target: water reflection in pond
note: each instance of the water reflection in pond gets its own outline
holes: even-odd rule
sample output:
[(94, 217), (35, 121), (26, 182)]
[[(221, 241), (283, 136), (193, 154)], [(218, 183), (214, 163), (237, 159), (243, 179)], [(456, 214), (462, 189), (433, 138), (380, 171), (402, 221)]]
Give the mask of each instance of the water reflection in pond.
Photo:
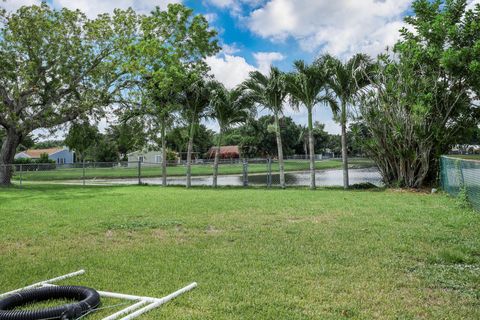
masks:
[[(377, 186), (382, 186), (381, 176), (376, 168), (367, 168), (365, 169), (353, 169), (349, 170), (349, 179), (351, 185), (361, 183), (371, 183)], [(324, 170), (316, 172), (316, 182), (317, 186), (341, 186), (343, 182), (343, 174), (342, 170)], [(307, 170), (306, 172), (285, 173), (286, 184), (292, 186), (308, 186), (310, 182), (310, 174)], [(218, 176), (218, 186), (243, 186), (243, 175), (229, 175), (227, 176)], [(267, 185), (267, 174), (251, 174), (248, 178), (249, 185), (254, 186), (263, 186)], [(192, 177), (192, 185), (200, 186), (212, 184), (212, 177), (203, 177)], [(173, 185), (185, 185), (185, 177), (168, 178), (168, 184)], [(142, 179), (143, 183), (154, 184), (161, 184), (161, 179), (155, 178)], [(272, 185), (279, 185), (279, 174), (275, 172), (272, 176)]]

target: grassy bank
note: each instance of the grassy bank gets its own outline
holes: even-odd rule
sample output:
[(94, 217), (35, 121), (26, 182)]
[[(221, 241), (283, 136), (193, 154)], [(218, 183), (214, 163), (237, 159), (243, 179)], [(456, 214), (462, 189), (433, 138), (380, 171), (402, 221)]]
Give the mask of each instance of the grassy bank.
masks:
[[(26, 181), (74, 180), (83, 178), (83, 168), (76, 168), (74, 169), (62, 169), (39, 171), (26, 171), (22, 173), (22, 179)], [(136, 178), (138, 175), (138, 168), (135, 166), (128, 168), (123, 167), (101, 168), (86, 168), (85, 173), (87, 179), (103, 179)], [(285, 169), (287, 172), (309, 170), (309, 161), (290, 160), (285, 162)], [(222, 164), (219, 168), (219, 174), (223, 175), (232, 174), (241, 174), (243, 169), (243, 164)], [(144, 166), (141, 170), (141, 174), (143, 178), (161, 177), (161, 166)], [(324, 160), (316, 162), (316, 168), (320, 170), (341, 168), (341, 160)], [(212, 175), (213, 171), (212, 164), (204, 165), (192, 165), (192, 175), (196, 176), (207, 175)], [(267, 163), (251, 163), (248, 167), (249, 173), (267, 173)], [(186, 168), (183, 166), (173, 166), (167, 168), (167, 172), (168, 176), (182, 176), (186, 174)], [(371, 167), (373, 162), (366, 159), (352, 159), (350, 163), (350, 167)], [(272, 171), (278, 171), (278, 163), (272, 164)], [(18, 171), (13, 179), (20, 180), (20, 174)]]
[[(0, 292), (5, 291), (37, 281), (83, 268), (87, 269), (87, 275), (65, 282), (139, 295), (162, 296), (192, 281), (200, 283), (198, 288), (160, 309), (146, 315), (140, 319), (461, 319), (480, 319), (480, 239), (478, 235), (480, 215), (458, 208), (455, 201), (442, 194), (434, 195), (393, 191), (287, 190), (237, 189), (197, 189), (146, 187), (35, 187), (27, 190), (0, 189), (0, 271)], [(119, 302), (106, 300), (104, 307)], [(100, 319), (104, 312), (87, 319)]]
[(449, 157), (460, 158), (460, 159), (473, 160), (479, 160), (480, 162), (480, 155), (449, 155)]

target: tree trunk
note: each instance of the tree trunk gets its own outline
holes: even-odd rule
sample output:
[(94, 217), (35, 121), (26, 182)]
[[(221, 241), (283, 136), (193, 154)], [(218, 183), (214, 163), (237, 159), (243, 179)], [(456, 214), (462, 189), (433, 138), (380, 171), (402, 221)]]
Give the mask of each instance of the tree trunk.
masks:
[(344, 101), (342, 101), (341, 114), (341, 137), (342, 151), (343, 173), (343, 183), (344, 189), (348, 189), (349, 185), (348, 166), (347, 144), (347, 137), (346, 128), (347, 120), (346, 109), (346, 105)]
[(167, 161), (166, 138), (166, 121), (163, 117), (162, 122), (161, 135), (162, 155), (162, 186), (166, 187), (167, 185)]
[(213, 187), (216, 188), (217, 186), (218, 170), (220, 154), (221, 141), (222, 135), (222, 130), (220, 127), (219, 138), (218, 136), (218, 141), (215, 153), (214, 167), (213, 178)]
[(187, 164), (186, 183), (186, 187), (189, 188), (191, 187), (191, 163), (192, 159), (193, 143), (195, 129), (194, 126), (194, 120), (191, 125), (187, 151)]
[(6, 133), (0, 151), (0, 186), (7, 186), (11, 185), (11, 180), (14, 172), (13, 168), (13, 164), (16, 150), (21, 140), (21, 135), (14, 130), (9, 129)]
[(315, 166), (315, 153), (314, 146), (313, 127), (313, 123), (312, 108), (308, 108), (308, 138), (309, 142), (310, 164), (310, 174), (311, 178), (310, 185), (310, 189), (314, 190), (316, 187)]
[(304, 149), (305, 159), (308, 159), (308, 146), (309, 140), (308, 142), (308, 137), (306, 138), (304, 138), (303, 147)]
[(284, 168), (283, 151), (283, 147), (280, 129), (279, 118), (278, 113), (275, 113), (275, 121), (276, 137), (277, 143), (278, 157), (279, 165), (280, 181), (280, 185), (283, 190), (285, 187), (285, 179)]

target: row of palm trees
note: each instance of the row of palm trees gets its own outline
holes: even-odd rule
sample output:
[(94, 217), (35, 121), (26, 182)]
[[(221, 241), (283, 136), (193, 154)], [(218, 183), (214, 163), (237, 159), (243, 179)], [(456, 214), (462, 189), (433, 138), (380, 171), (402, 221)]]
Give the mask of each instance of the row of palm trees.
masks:
[[(311, 64), (307, 64), (303, 61), (294, 61), (294, 71), (286, 73), (272, 66), (268, 74), (263, 74), (258, 71), (251, 72), (248, 78), (236, 88), (230, 90), (217, 81), (208, 81), (202, 78), (196, 79), (181, 93), (181, 115), (187, 122), (190, 127), (189, 140), (187, 150), (187, 187), (191, 187), (191, 168), (194, 136), (196, 128), (202, 119), (208, 118), (217, 120), (220, 129), (216, 147), (213, 174), (213, 186), (217, 187), (218, 168), (223, 134), (231, 127), (244, 122), (260, 108), (268, 109), (274, 116), (280, 178), (280, 186), (285, 189), (285, 179), (282, 138), (281, 133), (280, 120), (288, 104), (292, 106), (295, 110), (306, 109), (308, 114), (308, 122), (307, 127), (311, 180), (310, 187), (315, 190), (315, 159), (313, 129), (313, 109), (318, 106), (327, 106), (333, 111), (335, 118), (341, 125), (344, 187), (348, 189), (348, 170), (346, 129), (349, 107), (353, 106), (359, 94), (368, 84), (368, 71), (371, 65), (370, 57), (359, 53), (344, 63), (331, 55), (323, 55)], [(165, 154), (165, 130), (167, 119), (172, 112), (170, 108), (162, 108), (161, 120), (162, 124), (162, 146)], [(164, 161), (163, 172), (163, 180), (166, 185), (166, 161)]]
[(238, 87), (230, 91), (221, 85), (217, 86), (212, 98), (213, 118), (217, 119), (220, 129), (218, 144), (215, 157), (213, 185), (216, 186), (218, 170), (218, 161), (222, 135), (226, 128), (234, 124), (244, 121), (254, 105), (268, 109), (274, 115), (281, 188), (285, 188), (285, 181), (283, 152), (280, 120), (288, 101), (293, 108), (298, 110), (302, 107), (306, 108), (308, 115), (308, 148), (310, 164), (310, 189), (315, 189), (315, 159), (313, 129), (313, 109), (317, 106), (322, 105), (330, 107), (341, 126), (342, 141), (343, 182), (345, 189), (349, 186), (346, 129), (349, 107), (353, 106), (360, 93), (368, 84), (368, 74), (371, 64), (370, 57), (359, 53), (344, 63), (336, 58), (329, 55), (324, 55), (311, 64), (307, 64), (303, 61), (294, 61), (294, 72), (284, 73), (275, 67), (271, 67), (268, 76), (258, 71), (251, 72), (249, 78)]

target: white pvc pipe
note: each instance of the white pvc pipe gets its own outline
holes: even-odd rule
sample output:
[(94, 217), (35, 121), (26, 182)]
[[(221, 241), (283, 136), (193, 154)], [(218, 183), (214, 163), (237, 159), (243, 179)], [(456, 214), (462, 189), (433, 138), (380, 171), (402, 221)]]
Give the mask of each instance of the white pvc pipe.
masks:
[(34, 288), (48, 284), (54, 282), (56, 282), (69, 278), (79, 275), (85, 274), (85, 270), (81, 270), (61, 276), (47, 280), (36, 283), (22, 288), (18, 289), (2, 294), (0, 294), (0, 298), (6, 296), (10, 295), (17, 292)]
[(118, 293), (103, 291), (96, 291), (98, 292), (100, 296), (105, 297), (119, 299), (131, 300), (135, 301), (140, 300), (151, 303), (157, 302), (160, 298), (147, 297), (131, 295)]
[(131, 314), (121, 319), (122, 320), (131, 320), (139, 316), (156, 308), (182, 294), (193, 289), (198, 285), (195, 282), (171, 294), (160, 299), (156, 302), (146, 306), (146, 307), (142, 308)]
[(140, 301), (130, 306), (111, 315), (107, 317), (102, 319), (103, 320), (115, 320), (124, 315), (136, 310), (141, 307), (148, 303), (147, 301)]

